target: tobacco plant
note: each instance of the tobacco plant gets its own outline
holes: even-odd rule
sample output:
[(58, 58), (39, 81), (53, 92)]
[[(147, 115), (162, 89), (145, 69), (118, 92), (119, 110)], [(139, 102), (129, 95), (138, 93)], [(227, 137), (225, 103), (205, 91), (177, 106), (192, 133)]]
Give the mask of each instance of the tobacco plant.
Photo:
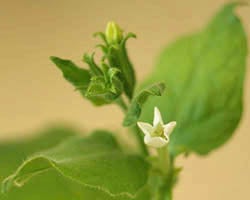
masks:
[[(103, 55), (98, 59), (93, 54), (84, 54), (82, 59), (84, 68), (68, 59), (64, 59), (54, 56), (50, 58), (57, 68), (62, 72), (63, 76), (83, 98), (98, 107), (114, 104), (124, 112), (124, 118), (122, 124), (127, 130), (129, 141), (124, 141), (119, 134), (112, 132), (112, 126), (105, 130), (96, 130), (85, 137), (70, 128), (58, 127), (46, 131), (35, 138), (28, 140), (16, 141), (0, 144), (0, 178), (2, 182), (2, 194), (0, 199), (12, 200), (21, 199), (30, 200), (51, 199), (98, 200), (173, 200), (173, 189), (179, 181), (180, 174), (186, 171), (175, 163), (177, 156), (195, 153), (201, 156), (206, 156), (229, 140), (237, 127), (241, 118), (243, 107), (243, 89), (246, 66), (247, 47), (246, 36), (239, 18), (234, 12), (239, 3), (231, 3), (224, 6), (205, 27), (194, 33), (179, 38), (164, 49), (152, 71), (145, 80), (139, 83), (136, 80), (136, 71), (128, 54), (127, 42), (137, 37), (134, 33), (126, 32), (115, 22), (109, 22), (105, 31), (96, 33), (98, 42), (97, 46)], [(128, 146), (122, 144), (136, 140), (136, 151)]]

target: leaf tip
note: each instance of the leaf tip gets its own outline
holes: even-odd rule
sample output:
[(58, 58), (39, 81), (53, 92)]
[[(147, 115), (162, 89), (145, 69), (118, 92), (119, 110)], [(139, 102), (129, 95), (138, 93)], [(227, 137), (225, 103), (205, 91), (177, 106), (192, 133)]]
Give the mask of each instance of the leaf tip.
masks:
[(246, 1), (241, 0), (243, 1), (238, 0), (240, 1), (235, 1), (225, 4), (222, 8), (222, 10), (226, 12), (233, 13), (234, 9), (239, 6), (246, 6), (250, 4)]
[(50, 56), (49, 58), (52, 62), (56, 62), (58, 59), (58, 57), (54, 56)]

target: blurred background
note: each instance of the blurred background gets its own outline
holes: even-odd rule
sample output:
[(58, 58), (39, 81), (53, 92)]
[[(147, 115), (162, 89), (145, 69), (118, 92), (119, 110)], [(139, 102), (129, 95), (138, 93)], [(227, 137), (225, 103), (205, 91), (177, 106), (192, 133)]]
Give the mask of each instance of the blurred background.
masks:
[[(198, 30), (204, 26), (215, 12), (227, 1), (223, 0), (190, 0), (186, 1), (180, 0), (156, 0), (152, 1), (138, 0), (117, 1), (113, 0), (100, 1), (96, 0), (76, 0), (66, 1), (50, 0), (36, 1), (32, 0), (6, 1), (2, 0), (0, 10), (0, 52), (1, 56), (0, 79), (0, 141), (15, 139), (30, 135), (45, 125), (61, 122), (74, 125), (81, 129), (88, 130), (109, 127), (113, 130), (121, 130), (122, 112), (115, 106), (107, 106), (97, 109), (88, 102), (82, 99), (78, 93), (74, 91), (72, 86), (63, 79), (61, 73), (49, 60), (49, 56), (54, 55), (64, 58), (70, 58), (80, 65), (83, 52), (92, 52), (94, 47), (99, 41), (91, 36), (95, 31), (102, 31), (108, 21), (113, 20), (120, 24), (125, 30), (137, 33), (138, 39), (129, 41), (128, 46), (130, 54), (137, 72), (139, 81), (149, 74), (154, 64), (154, 60), (162, 48), (179, 36)], [(219, 150), (204, 158), (191, 155), (188, 159), (180, 158), (177, 163), (184, 166), (184, 170), (181, 174), (181, 179), (175, 190), (175, 200), (221, 200), (250, 199), (250, 144), (249, 124), (250, 116), (250, 75), (248, 70), (245, 88), (245, 110), (243, 118), (237, 132), (231, 140)], [(250, 7), (238, 7), (237, 12), (241, 18), (248, 36), (250, 32)]]

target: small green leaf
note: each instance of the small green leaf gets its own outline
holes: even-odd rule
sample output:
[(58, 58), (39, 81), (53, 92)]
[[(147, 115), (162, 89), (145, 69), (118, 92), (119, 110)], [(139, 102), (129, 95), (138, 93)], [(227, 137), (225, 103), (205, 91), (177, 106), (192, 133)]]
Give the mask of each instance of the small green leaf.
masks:
[(71, 61), (51, 56), (53, 57), (50, 57), (51, 60), (63, 73), (64, 78), (76, 87), (76, 89), (80, 89), (83, 93), (86, 90), (90, 81), (90, 76), (89, 71), (78, 67), (78, 66)]
[(83, 61), (89, 65), (91, 73), (95, 76), (99, 76), (103, 75), (102, 71), (101, 70), (95, 62), (94, 59), (94, 53), (91, 54), (93, 55), (84, 54), (83, 59)]
[(98, 106), (112, 103), (121, 95), (122, 91), (122, 85), (118, 79), (112, 79), (112, 83), (106, 81), (104, 76), (99, 76), (95, 77), (92, 77), (88, 88), (85, 94), (85, 97), (92, 101), (92, 103), (93, 103)]
[(146, 184), (147, 178), (148, 165), (141, 157), (134, 155), (126, 155), (121, 151), (112, 135), (107, 132), (102, 131), (98, 131), (86, 138), (74, 137), (52, 149), (38, 153), (28, 159), (17, 169), (15, 173), (8, 177), (3, 184), (3, 189), (8, 190), (13, 186), (21, 186), (31, 178), (36, 175), (47, 172), (52, 169), (56, 171), (64, 177), (82, 186), (99, 190), (106, 193), (111, 196), (122, 195), (130, 197), (134, 197), (140, 188), (141, 188)]
[(120, 96), (123, 91), (123, 86), (121, 82), (118, 78), (116, 74), (118, 73), (118, 68), (111, 68), (103, 63), (108, 69), (102, 69), (98, 67), (94, 60), (94, 53), (90, 56), (86, 54), (84, 56), (84, 61), (88, 64), (90, 68), (90, 72), (75, 65), (72, 61), (68, 60), (61, 59), (57, 57), (51, 57), (51, 59), (56, 65), (63, 73), (65, 79), (75, 86), (77, 90), (79, 90), (83, 96), (90, 100), (93, 104), (98, 106), (112, 103)]
[(161, 96), (163, 93), (165, 89), (165, 84), (163, 83), (156, 83), (141, 91), (139, 93), (132, 101), (124, 120), (123, 123), (124, 126), (129, 126), (135, 124), (138, 120), (140, 116), (143, 104), (146, 102), (149, 96)]
[(150, 121), (152, 116), (152, 110), (154, 106), (158, 106), (161, 111), (164, 121), (177, 121), (178, 124), (170, 139), (170, 150), (172, 154), (178, 154), (184, 152), (195, 152), (199, 154), (206, 154), (222, 145), (230, 138), (237, 126), (240, 120), (242, 112), (242, 106), (243, 86), (245, 75), (246, 64), (247, 46), (246, 36), (239, 18), (233, 12), (237, 3), (232, 3), (226, 5), (213, 19), (205, 29), (195, 34), (181, 38), (164, 50), (160, 57), (155, 69), (148, 79), (144, 84), (145, 85), (161, 80), (165, 80), (168, 87), (168, 94), (158, 99), (152, 98), (145, 104), (142, 114), (141, 120), (146, 121)]

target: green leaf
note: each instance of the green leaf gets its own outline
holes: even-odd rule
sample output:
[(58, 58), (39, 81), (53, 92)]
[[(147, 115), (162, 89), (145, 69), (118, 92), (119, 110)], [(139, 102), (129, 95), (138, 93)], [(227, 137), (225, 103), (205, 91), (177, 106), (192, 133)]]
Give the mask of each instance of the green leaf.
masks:
[(130, 197), (134, 197), (140, 188), (141, 188), (146, 184), (147, 178), (148, 165), (141, 157), (134, 155), (126, 155), (120, 150), (113, 136), (107, 132), (101, 131), (97, 131), (90, 136), (84, 139), (80, 137), (76, 137), (72, 138), (52, 149), (38, 153), (28, 159), (10, 176), (3, 182), (3, 189), (8, 190), (13, 186), (21, 186), (32, 177), (38, 174), (45, 173), (48, 171), (53, 170), (57, 171), (60, 175), (82, 186), (104, 192), (111, 196), (120, 195)]
[(113, 78), (111, 83), (107, 83), (104, 76), (97, 76), (91, 78), (91, 81), (87, 90), (85, 94), (85, 97), (92, 101), (92, 103), (98, 106), (112, 103), (121, 95), (122, 91), (122, 83), (117, 79)]
[[(32, 179), (28, 182), (23, 187), (19, 188), (14, 188), (8, 193), (4, 195), (0, 196), (0, 200), (44, 200), (42, 199), (51, 200), (67, 200), (71, 199), (76, 200), (89, 200), (87, 199), (94, 200), (131, 200), (131, 198), (124, 196), (117, 196), (113, 197), (105, 193), (100, 190), (83, 186), (79, 184), (72, 180), (66, 179), (56, 172), (56, 171), (50, 170), (47, 172), (36, 176), (36, 178)], [(149, 191), (145, 188), (146, 189), (140, 190), (138, 194), (134, 200), (151, 200)]]
[(63, 73), (64, 78), (68, 81), (78, 89), (82, 92), (84, 93), (86, 90), (90, 81), (90, 76), (89, 71), (78, 67), (77, 65), (72, 62), (73, 61), (63, 59), (56, 57), (51, 56), (50, 58), (51, 60)]
[[(22, 188), (14, 188), (6, 194), (0, 194), (0, 200), (21, 200), (25, 199), (32, 200), (42, 200), (40, 199), (53, 200), (57, 199), (64, 200), (72, 199), (77, 200), (89, 199), (98, 200), (128, 200), (132, 198), (125, 196), (112, 197), (100, 190), (86, 187), (62, 176), (55, 170), (51, 169), (45, 173), (39, 174), (34, 178), (30, 179)], [(79, 133), (70, 128), (62, 127), (56, 127), (47, 129), (38, 133), (38, 136), (28, 139), (15, 141), (11, 141), (0, 144), (0, 182), (2, 182), (3, 178), (14, 171), (29, 155), (52, 147), (62, 142), (61, 141), (76, 135)], [(138, 200), (150, 200), (150, 194), (147, 189), (147, 187), (143, 187), (138, 193), (135, 199)]]
[(45, 149), (50, 148), (56, 145), (65, 139), (74, 136), (78, 134), (78, 132), (71, 128), (59, 126), (55, 126), (53, 127), (47, 128), (36, 133), (37, 136), (30, 138), (20, 139), (17, 141), (1, 141), (0, 146), (0, 182), (8, 175), (14, 171), (21, 163), (25, 159), (31, 154)]
[(141, 117), (141, 121), (151, 121), (153, 107), (158, 105), (165, 121), (177, 121), (177, 127), (171, 136), (170, 148), (171, 154), (178, 154), (184, 152), (195, 152), (199, 154), (206, 154), (222, 145), (231, 137), (239, 122), (242, 114), (242, 106), (243, 86), (245, 74), (247, 50), (247, 45), (246, 36), (239, 18), (233, 13), (236, 3), (231, 3), (222, 8), (216, 16), (211, 21), (206, 28), (199, 32), (179, 39), (164, 50), (160, 57), (155, 69), (150, 77), (145, 81), (143, 85), (147, 85), (156, 81), (165, 80), (168, 87), (168, 93), (159, 99), (151, 98), (146, 104)]
[(110, 104), (114, 102), (120, 96), (123, 91), (123, 84), (118, 78), (117, 73), (120, 71), (116, 68), (111, 68), (103, 63), (102, 64), (103, 69), (98, 67), (94, 60), (94, 53), (90, 56), (85, 53), (83, 60), (88, 64), (90, 68), (90, 72), (75, 65), (72, 61), (68, 60), (61, 59), (57, 57), (51, 57), (51, 59), (56, 65), (63, 73), (65, 79), (75, 86), (77, 90), (79, 90), (83, 96), (90, 100), (94, 105), (98, 106), (106, 104)]
[(91, 72), (94, 76), (99, 76), (103, 75), (103, 74), (101, 70), (96, 63), (95, 64), (94, 57), (95, 53), (90, 54), (92, 55), (84, 54), (83, 59), (84, 62), (88, 64)]
[(153, 96), (161, 96), (163, 93), (165, 89), (165, 84), (163, 83), (156, 83), (139, 92), (139, 94), (133, 99), (131, 104), (125, 117), (123, 123), (124, 126), (130, 126), (136, 123), (138, 120), (140, 116), (143, 104), (147, 101), (148, 97)]
[[(15, 170), (23, 161), (29, 155), (42, 150), (53, 147), (65, 139), (73, 136), (77, 134), (77, 132), (71, 128), (59, 127), (59, 126), (46, 129), (38, 132), (35, 137), (22, 139), (17, 141), (1, 141), (0, 148), (0, 182), (2, 182), (4, 178)], [(12, 190), (9, 194), (4, 195), (0, 193), (0, 200), (18, 200), (23, 199), (34, 200), (43, 199), (52, 200), (57, 199), (66, 200), (70, 199), (69, 195), (66, 195), (67, 192), (62, 191), (60, 188), (64, 188), (65, 186), (59, 182), (60, 177), (49, 173), (48, 176), (42, 177), (38, 177), (38, 180), (33, 180), (26, 185), (22, 189)], [(55, 198), (57, 197), (63, 197), (61, 198)]]

